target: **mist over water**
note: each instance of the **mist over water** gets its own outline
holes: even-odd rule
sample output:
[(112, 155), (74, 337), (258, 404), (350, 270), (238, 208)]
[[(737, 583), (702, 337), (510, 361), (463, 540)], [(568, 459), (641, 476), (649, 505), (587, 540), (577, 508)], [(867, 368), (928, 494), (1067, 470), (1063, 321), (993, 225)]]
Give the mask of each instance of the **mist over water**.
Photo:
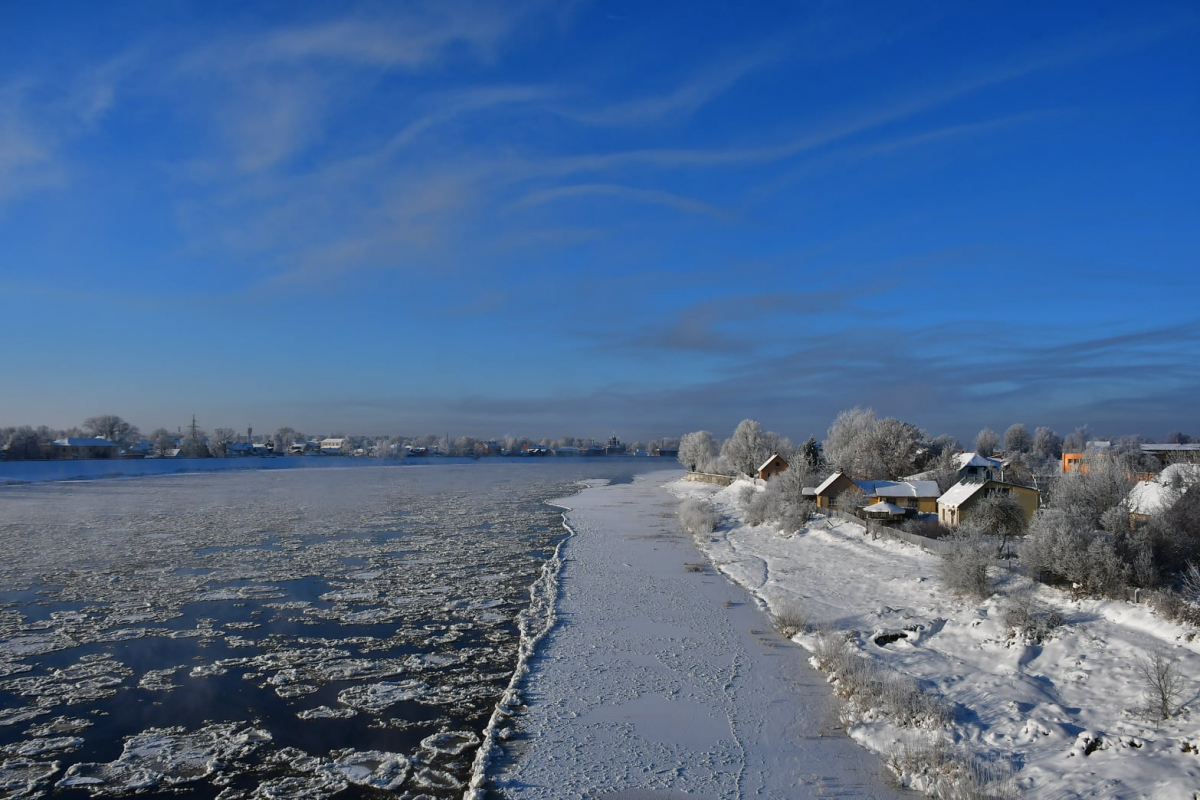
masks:
[(629, 480), (635, 472), (676, 467), (653, 458), (538, 461), (220, 473), (0, 488), (0, 795), (17, 797), (91, 797), (144, 793), (203, 798), (300, 797), (461, 796), (485, 725), (514, 668), (519, 639), (518, 616), (529, 604), (529, 589), (564, 533), (560, 511), (545, 502), (571, 493), (582, 478)]

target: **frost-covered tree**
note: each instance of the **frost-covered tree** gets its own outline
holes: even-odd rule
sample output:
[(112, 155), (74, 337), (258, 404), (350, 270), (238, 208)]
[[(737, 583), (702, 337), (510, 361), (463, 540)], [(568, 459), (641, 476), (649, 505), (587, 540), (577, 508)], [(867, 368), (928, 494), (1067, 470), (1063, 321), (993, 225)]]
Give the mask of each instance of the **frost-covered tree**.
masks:
[(679, 441), (678, 461), (689, 470), (695, 472), (701, 472), (708, 471), (717, 451), (716, 445), (712, 435), (709, 431), (696, 431), (684, 435)]
[(920, 444), (925, 438), (924, 432), (913, 424), (889, 417), (879, 421), (874, 430), (874, 445), (884, 466), (887, 478), (899, 477), (912, 473), (916, 468)]
[(209, 450), (212, 456), (218, 458), (227, 458), (229, 445), (236, 441), (237, 434), (234, 430), (223, 427), (219, 427), (214, 430), (213, 436), (209, 438)]
[(942, 434), (929, 442), (928, 450), (930, 454), (930, 458), (935, 459), (941, 456), (944, 452), (949, 451), (953, 454), (962, 451), (962, 446), (958, 439), (950, 434)]
[(28, 425), (10, 429), (5, 440), (5, 457), (11, 460), (39, 460), (49, 457), (49, 447), (53, 439), (48, 436), (41, 435), (38, 430)]
[(1021, 423), (1015, 423), (1006, 430), (1004, 437), (1004, 449), (1010, 453), (1026, 453), (1031, 451), (1032, 447), (1032, 439), (1025, 425)]
[(942, 450), (933, 463), (930, 478), (936, 482), (940, 491), (944, 493), (957, 483), (959, 469), (956, 451), (948, 448)]
[(841, 469), (857, 479), (871, 480), (896, 478), (914, 471), (919, 453), (919, 445), (925, 438), (924, 433), (913, 424), (890, 418), (879, 420), (871, 409), (856, 408), (839, 412), (827, 433), (822, 452), (830, 466)]
[(175, 447), (176, 436), (167, 429), (161, 427), (156, 429), (151, 433), (149, 438), (153, 445), (155, 456), (164, 457)]
[(994, 431), (985, 427), (977, 435), (975, 441), (975, 449), (980, 455), (987, 456), (991, 456), (995, 451), (999, 443), (1000, 439), (999, 435)]
[(1054, 431), (1047, 427), (1043, 426), (1035, 429), (1032, 445), (1032, 453), (1039, 459), (1043, 461), (1053, 461), (1059, 459), (1062, 453), (1062, 440)]
[(1188, 444), (1192, 442), (1192, 437), (1177, 430), (1169, 433), (1164, 438), (1164, 443), (1175, 444)]
[(764, 434), (759, 423), (751, 419), (744, 419), (737, 427), (732, 436), (723, 443), (721, 450), (721, 457), (736, 474), (753, 475), (755, 471), (771, 454), (771, 438)]
[(1086, 424), (1078, 427), (1073, 433), (1064, 438), (1062, 445), (1062, 451), (1071, 453), (1084, 453), (1087, 443), (1091, 437), (1090, 429)]
[(292, 427), (284, 426), (277, 429), (273, 436), (276, 454), (286, 454), (291, 445), (295, 443), (299, 437), (296, 431)]
[(103, 438), (121, 445), (135, 442), (140, 435), (138, 428), (120, 417), (115, 415), (101, 415), (86, 419), (83, 424), (83, 428), (88, 436)]
[(998, 537), (996, 553), (1002, 556), (1007, 549), (1010, 541), (1024, 535), (1027, 524), (1024, 511), (1018, 502), (1009, 495), (995, 494), (978, 501), (972, 510), (971, 517), (972, 522), (988, 535)]

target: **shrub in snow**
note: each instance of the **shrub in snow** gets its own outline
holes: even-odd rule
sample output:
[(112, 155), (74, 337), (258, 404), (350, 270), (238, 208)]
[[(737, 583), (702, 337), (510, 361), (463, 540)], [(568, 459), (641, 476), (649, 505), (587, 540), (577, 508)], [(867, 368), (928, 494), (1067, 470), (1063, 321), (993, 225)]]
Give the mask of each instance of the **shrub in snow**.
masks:
[(711, 533), (720, 522), (721, 516), (708, 502), (698, 499), (687, 499), (682, 502), (678, 510), (678, 516), (684, 528), (694, 534), (700, 535)]
[(1161, 651), (1156, 651), (1146, 657), (1136, 658), (1136, 672), (1142, 681), (1146, 716), (1152, 720), (1159, 721), (1168, 719), (1176, 713), (1184, 690), (1184, 680), (1179, 668), (1179, 657), (1169, 656)]
[(1021, 592), (1008, 597), (1003, 612), (1003, 623), (1008, 630), (1011, 638), (1028, 643), (1040, 644), (1049, 639), (1055, 629), (1061, 626), (1065, 620), (1059, 612), (1036, 601), (1029, 592)]
[(880, 714), (896, 724), (904, 727), (937, 729), (946, 727), (951, 721), (952, 714), (948, 705), (942, 698), (924, 691), (915, 680), (892, 671), (878, 662), (858, 654), (846, 635), (824, 630), (818, 633), (812, 662), (822, 671), (828, 673), (835, 686), (835, 694), (848, 702), (848, 710), (861, 715)]
[(914, 788), (940, 800), (1015, 800), (1021, 796), (1015, 778), (1015, 771), (1010, 764), (949, 746), (939, 737), (930, 742), (905, 742), (888, 756), (887, 764), (902, 786)]
[(943, 540), (948, 546), (940, 552), (939, 574), (944, 585), (953, 592), (969, 599), (978, 600), (986, 598), (990, 593), (988, 570), (993, 554), (993, 545), (978, 528), (968, 525), (960, 528), (954, 535)]
[(808, 614), (801, 605), (793, 601), (789, 601), (780, 604), (776, 607), (771, 616), (773, 626), (785, 638), (790, 639), (800, 632), (806, 632), (809, 627), (810, 619)]
[(1188, 563), (1186, 569), (1180, 574), (1181, 588), (1180, 593), (1185, 602), (1195, 606), (1200, 607), (1200, 567), (1195, 563)]
[(1021, 562), (1047, 581), (1069, 583), (1085, 593), (1108, 597), (1121, 597), (1131, 578), (1132, 570), (1119, 555), (1113, 537), (1105, 531), (1088, 527), (1086, 522), (1061, 509), (1047, 509), (1038, 514), (1031, 529), (1031, 534), (1021, 548)]
[(769, 482), (764, 490), (757, 491), (751, 487), (745, 487), (740, 498), (743, 502), (746, 523), (752, 526), (770, 524), (789, 534), (805, 527), (816, 509), (814, 504), (804, 499), (799, 487), (795, 481), (786, 480), (790, 469)]

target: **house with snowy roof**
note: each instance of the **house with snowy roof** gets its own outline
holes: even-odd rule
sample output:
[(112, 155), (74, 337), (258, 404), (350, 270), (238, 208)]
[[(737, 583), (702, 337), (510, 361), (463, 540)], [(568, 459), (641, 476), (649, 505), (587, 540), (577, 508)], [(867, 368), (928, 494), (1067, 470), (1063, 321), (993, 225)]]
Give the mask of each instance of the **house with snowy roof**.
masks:
[(1169, 510), (1195, 485), (1200, 482), (1200, 465), (1196, 464), (1178, 463), (1169, 465), (1158, 475), (1151, 480), (1140, 481), (1130, 490), (1125, 502), (1132, 521), (1144, 521), (1155, 515)]
[(843, 494), (850, 492), (861, 494), (861, 490), (855, 482), (840, 469), (825, 479), (818, 487), (807, 487), (802, 490), (804, 496), (811, 498), (819, 508), (832, 508)]
[(983, 456), (975, 452), (970, 453), (959, 453), (954, 457), (957, 469), (957, 476), (959, 481), (968, 480), (978, 481), (987, 480), (999, 480), (1002, 475), (1002, 462), (998, 459)]
[(118, 444), (103, 438), (67, 437), (62, 439), (54, 440), (52, 444), (57, 458), (72, 460), (81, 459), (98, 459), (117, 458), (120, 449)]
[(1001, 495), (1010, 497), (1018, 503), (1024, 513), (1027, 524), (1031, 521), (1038, 507), (1039, 501), (1039, 490), (1029, 487), (990, 479), (988, 480), (962, 481), (952, 487), (937, 499), (937, 512), (941, 523), (948, 526), (957, 526), (970, 519), (972, 507), (985, 498)]
[(870, 511), (873, 504), (885, 502), (901, 508), (919, 513), (937, 513), (937, 502), (941, 492), (935, 480), (908, 480), (906, 481), (885, 481), (857, 482), (864, 492), (866, 509)]
[(324, 455), (338, 455), (342, 453), (344, 447), (348, 447), (348, 439), (339, 437), (337, 438), (324, 438), (319, 443), (320, 452)]
[(1183, 463), (1200, 463), (1200, 443), (1188, 443), (1184, 444), (1170, 443), (1150, 443), (1141, 445), (1141, 452), (1154, 457), (1164, 464)]
[(923, 480), (890, 481), (886, 480), (869, 481), (852, 479), (839, 469), (817, 487), (802, 489), (803, 494), (813, 500), (820, 508), (830, 508), (838, 504), (839, 499), (845, 492), (853, 492), (855, 496), (854, 504), (870, 510), (870, 506), (883, 502), (917, 513), (937, 513), (937, 498), (941, 494), (935, 481)]
[(759, 479), (766, 481), (789, 468), (788, 462), (776, 453), (766, 460), (758, 469), (756, 473)]

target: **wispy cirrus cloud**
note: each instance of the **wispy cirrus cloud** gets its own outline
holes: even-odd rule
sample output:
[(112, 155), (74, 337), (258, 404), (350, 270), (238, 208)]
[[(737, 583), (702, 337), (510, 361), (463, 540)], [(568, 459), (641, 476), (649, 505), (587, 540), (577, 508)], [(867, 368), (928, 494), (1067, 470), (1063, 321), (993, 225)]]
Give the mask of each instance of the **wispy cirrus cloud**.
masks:
[(715, 205), (662, 190), (638, 188), (614, 184), (592, 183), (562, 186), (530, 193), (503, 208), (500, 214), (508, 214), (523, 209), (543, 205), (568, 198), (587, 197), (612, 197), (633, 202), (662, 206), (690, 214), (697, 214), (727, 222), (733, 219), (731, 214)]
[(574, 120), (588, 124), (608, 126), (635, 126), (690, 115), (727, 91), (745, 78), (779, 61), (782, 54), (777, 46), (758, 47), (752, 54), (707, 67), (691, 79), (666, 93), (627, 100), (594, 110), (564, 110), (559, 113)]

